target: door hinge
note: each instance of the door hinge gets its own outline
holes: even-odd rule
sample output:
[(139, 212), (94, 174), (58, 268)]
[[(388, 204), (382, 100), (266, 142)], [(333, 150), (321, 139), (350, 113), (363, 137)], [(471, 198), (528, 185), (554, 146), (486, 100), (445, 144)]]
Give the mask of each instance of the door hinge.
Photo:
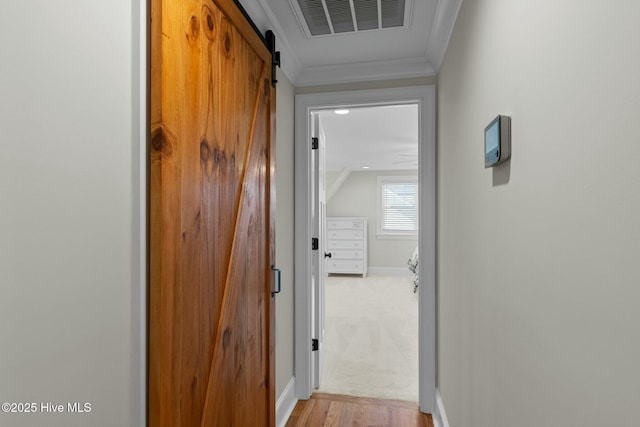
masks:
[(319, 145), (319, 139), (316, 137), (312, 137), (312, 149), (318, 149)]
[(319, 248), (319, 239), (317, 238), (312, 238), (312, 250), (318, 250)]
[(318, 351), (319, 349), (319, 343), (318, 339), (312, 339), (312, 351)]

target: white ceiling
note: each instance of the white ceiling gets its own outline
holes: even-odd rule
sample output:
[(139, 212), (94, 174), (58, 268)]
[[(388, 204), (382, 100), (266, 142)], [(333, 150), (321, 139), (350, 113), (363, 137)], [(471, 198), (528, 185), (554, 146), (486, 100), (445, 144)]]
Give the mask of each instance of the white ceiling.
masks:
[(369, 166), (368, 170), (416, 170), (418, 165), (418, 105), (404, 105), (351, 108), (349, 114), (339, 115), (330, 110), (320, 112), (320, 125), (326, 141), (326, 168), (331, 171), (339, 171), (343, 169), (348, 169), (354, 171), (365, 170), (362, 166)]
[(462, 0), (415, 0), (406, 2), (411, 12), (406, 26), (393, 28), (311, 37), (307, 36), (292, 7), (296, 0), (240, 0), (261, 31), (272, 30), (276, 36), (276, 48), (281, 51), (282, 69), (295, 86), (304, 86), (384, 79), (432, 76), (436, 74), (441, 62)]

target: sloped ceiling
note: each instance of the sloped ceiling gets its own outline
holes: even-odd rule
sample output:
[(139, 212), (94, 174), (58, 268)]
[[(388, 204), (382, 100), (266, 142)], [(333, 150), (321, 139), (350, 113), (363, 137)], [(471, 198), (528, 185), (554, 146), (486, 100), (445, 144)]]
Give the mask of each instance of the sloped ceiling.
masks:
[[(282, 56), (282, 69), (295, 86), (306, 86), (398, 78), (433, 76), (438, 71), (462, 0), (406, 0), (407, 14), (405, 22), (400, 26), (362, 31), (338, 32), (326, 35), (312, 36), (301, 17), (298, 0), (241, 0), (243, 7), (248, 11), (261, 31), (272, 30), (276, 36), (276, 45)], [(350, 0), (330, 0), (334, 3), (350, 4)], [(316, 4), (327, 4), (327, 0), (314, 0)]]

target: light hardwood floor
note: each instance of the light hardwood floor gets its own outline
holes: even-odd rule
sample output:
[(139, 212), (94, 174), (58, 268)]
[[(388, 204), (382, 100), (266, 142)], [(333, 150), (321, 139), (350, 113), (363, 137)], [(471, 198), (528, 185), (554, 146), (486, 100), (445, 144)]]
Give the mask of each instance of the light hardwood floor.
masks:
[(325, 426), (346, 427), (353, 426), (388, 427), (434, 427), (431, 415), (420, 413), (418, 405), (414, 403), (399, 401), (316, 393), (307, 401), (299, 401), (293, 411), (291, 416), (286, 424), (286, 427), (300, 427), (304, 426), (313, 427)]

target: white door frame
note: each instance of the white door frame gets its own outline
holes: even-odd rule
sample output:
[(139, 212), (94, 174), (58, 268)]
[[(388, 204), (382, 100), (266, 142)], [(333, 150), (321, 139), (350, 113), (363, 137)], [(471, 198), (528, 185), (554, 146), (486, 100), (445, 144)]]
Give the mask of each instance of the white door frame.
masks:
[(295, 367), (296, 397), (303, 400), (309, 399), (313, 391), (311, 377), (312, 304), (310, 284), (312, 250), (311, 245), (311, 132), (310, 113), (317, 110), (347, 107), (418, 103), (419, 111), (419, 260), (420, 269), (419, 308), (419, 405), (422, 412), (434, 413), (436, 408), (436, 315), (435, 311), (436, 203), (436, 173), (435, 86), (418, 86), (411, 87), (296, 95), (295, 101), (295, 229), (294, 249), (295, 253), (294, 300)]
[(318, 249), (312, 252), (312, 274), (311, 274), (313, 298), (313, 308), (312, 313), (319, 313), (315, 316), (312, 315), (313, 335), (318, 341), (318, 350), (312, 353), (313, 359), (311, 366), (313, 376), (312, 384), (314, 388), (319, 388), (325, 350), (324, 335), (325, 293), (325, 259), (326, 243), (325, 222), (326, 216), (325, 167), (326, 163), (325, 158), (326, 148), (324, 132), (321, 126), (319, 114), (313, 114), (312, 137), (318, 138), (318, 148), (313, 150), (311, 175), (312, 179), (312, 215), (314, 237), (318, 237)]

